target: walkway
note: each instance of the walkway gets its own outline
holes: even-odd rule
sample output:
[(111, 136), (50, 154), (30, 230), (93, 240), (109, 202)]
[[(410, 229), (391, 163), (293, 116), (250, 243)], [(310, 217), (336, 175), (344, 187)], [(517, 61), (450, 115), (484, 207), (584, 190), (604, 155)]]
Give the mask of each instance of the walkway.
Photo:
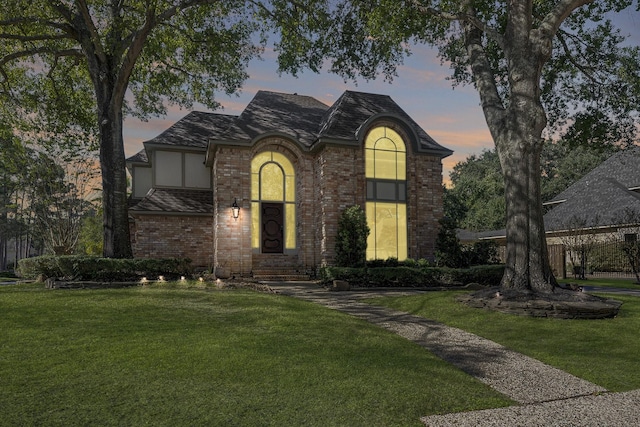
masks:
[(428, 426), (622, 426), (640, 425), (640, 390), (624, 393), (609, 393), (603, 388), (473, 334), (426, 319), (401, 312), (360, 302), (359, 299), (382, 295), (408, 295), (423, 291), (404, 290), (398, 291), (375, 291), (329, 292), (312, 283), (299, 282), (295, 283), (268, 283), (276, 292), (317, 303), (369, 321), (413, 341), (521, 404), (513, 407), (424, 417), (422, 421)]

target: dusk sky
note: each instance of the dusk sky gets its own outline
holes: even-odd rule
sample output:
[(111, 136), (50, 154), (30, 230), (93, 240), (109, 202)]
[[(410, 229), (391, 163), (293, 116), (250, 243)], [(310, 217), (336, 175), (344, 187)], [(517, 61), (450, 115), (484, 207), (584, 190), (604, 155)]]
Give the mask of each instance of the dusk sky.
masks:
[[(353, 90), (388, 95), (440, 144), (454, 151), (453, 155), (443, 160), (443, 178), (447, 181), (452, 167), (472, 154), (494, 146), (479, 104), (479, 95), (472, 86), (459, 86), (454, 89), (448, 79), (450, 71), (447, 65), (441, 65), (435, 50), (422, 45), (412, 47), (413, 54), (398, 69), (398, 76), (390, 83), (380, 79), (373, 81), (344, 82), (342, 78), (325, 72), (318, 74), (307, 71), (296, 78), (286, 74), (278, 76), (275, 54), (272, 50), (265, 50), (262, 60), (253, 60), (248, 67), (249, 77), (238, 96), (219, 95), (218, 100), (224, 108), (215, 112), (239, 115), (259, 90), (292, 93), (311, 96), (328, 105), (332, 105), (345, 90)], [(129, 116), (124, 122), (125, 155), (130, 156), (142, 149), (142, 142), (152, 139), (190, 111), (170, 106), (167, 116), (142, 122)], [(630, 44), (640, 45), (640, 15), (634, 11), (625, 11), (619, 18), (619, 23), (625, 34), (631, 34)], [(203, 106), (195, 106), (194, 110), (209, 111)]]

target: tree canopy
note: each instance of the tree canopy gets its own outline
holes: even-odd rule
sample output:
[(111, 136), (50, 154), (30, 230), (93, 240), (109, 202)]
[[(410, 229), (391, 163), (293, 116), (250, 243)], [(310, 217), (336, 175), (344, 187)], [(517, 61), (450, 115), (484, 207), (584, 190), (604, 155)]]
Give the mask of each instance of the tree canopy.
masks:
[(326, 60), (330, 70), (348, 78), (359, 76), (375, 78), (380, 72), (392, 79), (396, 68), (410, 52), (411, 43), (424, 43), (438, 47), (441, 60), (451, 67), (453, 84), (473, 84), (479, 95), (481, 108), (495, 144), (505, 185), (506, 231), (507, 235), (506, 266), (501, 289), (548, 294), (554, 290), (556, 283), (548, 263), (541, 197), (540, 159), (545, 136), (572, 135), (579, 140), (582, 134), (598, 131), (602, 138), (614, 136), (628, 142), (636, 140), (640, 86), (640, 52), (638, 46), (624, 46), (624, 37), (612, 24), (609, 15), (632, 7), (638, 10), (639, 4), (633, 0), (479, 1), (467, 0), (417, 1), (379, 0), (375, 2), (360, 0), (340, 0), (329, 2), (306, 0), (292, 5), (278, 23), (293, 33), (278, 45), (282, 69), (295, 73), (305, 66), (317, 70)]
[[(501, 230), (506, 226), (505, 209), (505, 189), (499, 159), (495, 150), (486, 150), (481, 153), (472, 155), (463, 161), (455, 165), (450, 175), (452, 188), (447, 189), (447, 196), (461, 205), (445, 204), (445, 215), (457, 218), (456, 227), (474, 231)], [(593, 169), (622, 147), (609, 144), (605, 145), (593, 145), (588, 138), (585, 145), (575, 146), (571, 141), (563, 140), (545, 143), (541, 157), (541, 195), (543, 203), (549, 201)]]
[(198, 102), (213, 108), (217, 106), (215, 94), (220, 91), (234, 93), (246, 78), (246, 63), (261, 51), (259, 44), (263, 39), (254, 36), (257, 26), (252, 18), (256, 6), (249, 2), (230, 0), (160, 0), (151, 2), (138, 0), (10, 0), (0, 10), (0, 82), (2, 102), (23, 119), (26, 131), (63, 135), (75, 140), (96, 141), (99, 148), (103, 192), (104, 256), (131, 257), (127, 208), (127, 186), (122, 129), (123, 117), (130, 114), (141, 118), (164, 113), (167, 105), (173, 103), (188, 107)]

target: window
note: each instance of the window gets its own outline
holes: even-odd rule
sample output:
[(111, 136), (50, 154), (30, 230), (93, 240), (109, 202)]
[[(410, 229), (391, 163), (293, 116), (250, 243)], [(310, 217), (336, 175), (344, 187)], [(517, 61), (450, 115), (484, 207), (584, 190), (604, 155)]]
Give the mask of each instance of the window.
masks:
[(188, 188), (207, 189), (211, 188), (211, 182), (210, 169), (204, 165), (205, 155), (201, 153), (185, 153), (174, 151), (165, 151), (159, 150), (155, 152), (155, 162), (154, 166), (155, 174), (155, 185), (161, 187), (179, 187)]
[(252, 248), (260, 251), (261, 245), (262, 218), (260, 216), (262, 202), (281, 202), (284, 210), (283, 215), (283, 226), (282, 235), (285, 250), (292, 250), (296, 248), (295, 195), (295, 174), (293, 166), (289, 159), (279, 152), (268, 151), (257, 154), (253, 159), (251, 164), (252, 234)]
[(378, 127), (370, 131), (365, 140), (365, 167), (367, 184), (366, 205), (366, 212), (370, 233), (367, 244), (367, 259), (383, 259), (394, 257), (403, 260), (407, 258), (407, 219), (406, 196), (406, 146), (398, 133), (387, 127)]
[(157, 186), (182, 187), (182, 153), (178, 152), (160, 151), (155, 151), (155, 182)]

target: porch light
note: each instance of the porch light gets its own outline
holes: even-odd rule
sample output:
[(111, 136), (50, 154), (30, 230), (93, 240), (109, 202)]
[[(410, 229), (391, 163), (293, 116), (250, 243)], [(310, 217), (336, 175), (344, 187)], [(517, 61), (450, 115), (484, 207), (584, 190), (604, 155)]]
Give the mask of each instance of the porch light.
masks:
[(237, 220), (239, 216), (240, 208), (237, 203), (237, 201), (234, 197), (234, 201), (232, 205), (232, 212), (233, 218)]

